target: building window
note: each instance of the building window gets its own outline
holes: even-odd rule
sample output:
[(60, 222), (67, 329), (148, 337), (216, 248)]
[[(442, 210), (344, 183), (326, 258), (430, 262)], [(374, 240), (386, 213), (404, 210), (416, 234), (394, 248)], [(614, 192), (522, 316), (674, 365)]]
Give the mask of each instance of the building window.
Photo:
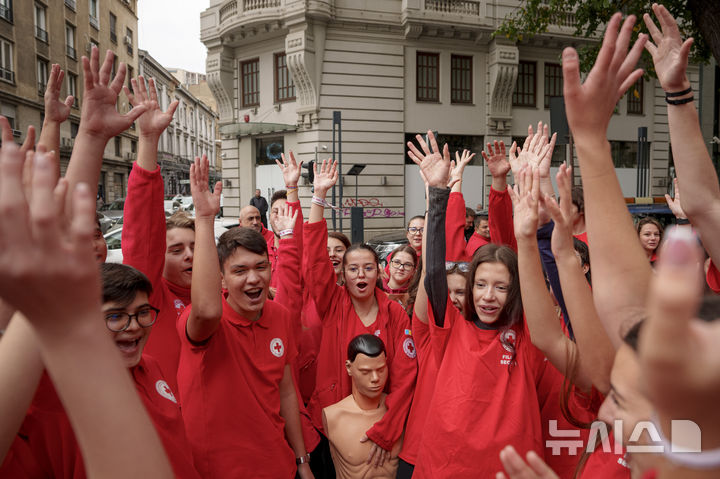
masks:
[(79, 101), (77, 89), (77, 75), (73, 73), (68, 72), (67, 76), (68, 82), (68, 94), (73, 96), (73, 107), (76, 108), (79, 106)]
[(633, 114), (642, 115), (643, 111), (644, 81), (641, 76), (636, 83), (630, 87), (628, 91), (627, 100), (627, 114)]
[(472, 66), (473, 62), (472, 56), (451, 55), (451, 103), (472, 103), (473, 99), (472, 90)]
[(38, 39), (48, 44), (48, 37), (46, 17), (46, 8), (42, 5), (35, 3), (35, 34)]
[(0, 0), (0, 18), (12, 23), (13, 21), (13, 17), (12, 0)]
[(127, 66), (127, 84), (128, 88), (132, 91), (131, 83), (131, 79), (132, 79), (134, 74), (134, 70), (132, 66), (128, 65)]
[(114, 138), (114, 154), (117, 158), (121, 156), (121, 137), (117, 136), (115, 137)]
[[(462, 151), (464, 148), (472, 151), (482, 151), (484, 147), (484, 137), (481, 135), (453, 135), (434, 132), (438, 144), (441, 145), (447, 144), (450, 151)], [(405, 132), (405, 140), (404, 145), (408, 142), (416, 143), (416, 137), (418, 133), (427, 140), (426, 132), (412, 133)], [(483, 162), (482, 158), (476, 157), (468, 164), (475, 166), (482, 166)], [(409, 156), (405, 155), (405, 164), (414, 164)]]
[(65, 5), (70, 8), (73, 12), (76, 11), (76, 0), (64, 0)]
[(417, 85), (416, 100), (419, 102), (439, 102), (439, 54), (435, 53), (417, 52), (417, 64), (416, 75)]
[(12, 43), (0, 38), (0, 79), (9, 82), (14, 83), (13, 53)]
[(42, 58), (37, 57), (37, 71), (38, 93), (42, 96), (44, 96), (47, 84), (48, 78), (48, 61)]
[(274, 54), (275, 74), (275, 102), (279, 102), (293, 100), (295, 99), (295, 90), (287, 65), (287, 58), (286, 53), (283, 52)]
[(9, 123), (12, 130), (16, 130), (16, 106), (5, 103), (1, 103), (0, 106), (0, 114), (5, 117), (6, 117)]
[(99, 6), (98, 4), (99, 0), (89, 0), (89, 24), (97, 30), (99, 30)]
[(280, 160), (281, 155), (284, 151), (284, 137), (273, 137), (271, 138), (260, 138), (256, 139), (256, 166), (265, 165), (274, 165), (276, 160)]
[(130, 28), (126, 28), (126, 32), (125, 41), (124, 39), (127, 49), (127, 53), (132, 56), (133, 54), (133, 32)]
[(562, 69), (561, 65), (555, 64), (551, 64), (545, 63), (544, 82), (545, 92), (544, 97), (544, 106), (547, 110), (550, 105), (550, 98), (563, 96), (563, 82)]
[(135, 140), (131, 140), (131, 153), (136, 153), (137, 151), (137, 143)]
[(117, 44), (117, 18), (111, 11), (109, 14), (109, 20), (110, 40), (115, 44)]
[(69, 24), (66, 24), (66, 55), (74, 60), (78, 58), (77, 57), (75, 46), (75, 27)]
[(120, 199), (124, 197), (124, 175), (121, 173), (114, 173), (114, 199)]
[(617, 168), (637, 168), (637, 141), (614, 141), (610, 140), (611, 150), (614, 166)]
[(513, 93), (513, 106), (536, 107), (536, 62), (520, 61), (518, 65), (518, 74), (516, 87)]
[(70, 122), (71, 138), (75, 139), (77, 135), (79, 130), (79, 123), (73, 122), (72, 121)]
[(246, 108), (260, 105), (259, 104), (259, 59), (255, 58), (241, 63), (241, 77), (242, 83), (241, 87), (242, 95), (242, 106)]

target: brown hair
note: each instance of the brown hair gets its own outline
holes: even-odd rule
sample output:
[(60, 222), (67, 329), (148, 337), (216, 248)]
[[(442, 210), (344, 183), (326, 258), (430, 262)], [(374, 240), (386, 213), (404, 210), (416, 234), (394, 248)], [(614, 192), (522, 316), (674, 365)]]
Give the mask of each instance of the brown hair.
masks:
[(194, 219), (189, 216), (187, 212), (179, 210), (172, 214), (166, 221), (166, 230), (170, 230), (176, 228), (186, 228), (195, 231), (195, 226)]
[(414, 265), (417, 266), (418, 260), (417, 253), (413, 247), (408, 244), (405, 244), (398, 247), (390, 253), (388, 257), (388, 261), (391, 261), (395, 254), (400, 253), (407, 253), (412, 257)]
[(662, 225), (659, 221), (652, 217), (643, 217), (638, 221), (636, 225), (636, 229), (639, 235), (643, 226), (647, 224), (651, 224), (655, 225), (658, 229), (662, 238), (663, 233), (664, 229)]
[(217, 247), (218, 256), (221, 270), (227, 260), (233, 253), (238, 248), (242, 247), (253, 253), (268, 256), (267, 244), (262, 235), (254, 229), (245, 227), (236, 227), (229, 230), (222, 234), (218, 240)]
[(351, 244), (350, 240), (349, 240), (345, 234), (339, 232), (332, 231), (328, 232), (328, 238), (333, 238), (339, 240), (345, 246), (346, 250), (350, 248)]

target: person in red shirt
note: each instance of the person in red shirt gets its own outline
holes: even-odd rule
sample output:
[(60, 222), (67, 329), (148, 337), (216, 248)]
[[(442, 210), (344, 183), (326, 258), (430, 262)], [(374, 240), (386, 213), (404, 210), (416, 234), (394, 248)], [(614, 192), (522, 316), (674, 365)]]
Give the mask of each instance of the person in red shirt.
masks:
[(271, 274), (266, 241), (258, 232), (249, 228), (234, 228), (221, 235), (216, 249), (213, 231), (214, 217), (219, 210), (222, 185), (218, 181), (212, 194), (208, 186), (208, 159), (196, 159), (190, 170), (191, 189), (196, 212), (196, 244), (193, 267), (192, 305), (186, 309), (177, 324), (181, 347), (178, 381), (183, 417), (191, 444), (195, 467), (203, 478), (240, 477), (273, 478), (292, 478), (297, 472), (303, 479), (312, 477), (307, 459), (299, 415), (299, 404), (291, 367), (296, 353), (290, 317), (286, 308), (267, 299)]
[(414, 248), (409, 245), (402, 245), (394, 250), (389, 257), (389, 277), (383, 280), (383, 289), (391, 300), (396, 301), (407, 310), (409, 298), (408, 289), (416, 270), (417, 264), (417, 254)]
[(484, 476), (497, 471), (500, 464), (498, 455), (507, 438), (513, 438), (522, 450), (543, 451), (540, 408), (547, 399), (547, 363), (542, 353), (532, 345), (523, 320), (515, 253), (509, 248), (492, 244), (480, 249), (469, 266), (466, 317), (449, 304), (444, 261), (445, 257), (444, 214), (450, 191), (446, 187), (451, 167), (446, 145), (441, 154), (430, 131), (431, 150), (419, 136), (424, 155), (410, 142), (410, 157), (420, 165), (429, 188), (428, 237), (433, 239), (423, 250), (426, 275), (415, 305), (415, 313), (419, 320), (428, 323), (429, 352), (438, 363), (438, 374), (412, 477), (429, 478)]
[[(390, 300), (378, 286), (379, 270), (377, 255), (368, 245), (355, 245), (346, 251), (342, 264), (343, 286), (339, 286), (333, 267), (323, 246), (327, 244), (327, 225), (323, 217), (326, 193), (338, 179), (336, 163), (325, 160), (315, 173), (314, 192), (309, 220), (304, 229), (304, 253), (306, 257), (305, 277), (313, 280), (307, 282), (323, 324), (322, 338), (318, 354), (316, 384), (308, 408), (316, 428), (322, 432), (322, 409), (339, 401), (351, 393), (351, 382), (344, 368), (347, 345), (356, 335), (370, 333), (380, 337), (386, 345), (389, 375), (388, 395), (386, 399), (387, 413), (367, 431), (365, 440), (374, 443), (368, 460), (382, 464), (402, 434), (414, 391), (416, 372), (416, 353), (408, 316), (399, 304)], [(326, 439), (313, 453), (313, 462), (333, 471)], [(411, 225), (421, 224), (412, 219)]]
[(468, 241), (465, 252), (467, 257), (471, 258), (477, 249), (491, 242), (488, 215), (480, 214), (475, 216), (474, 224), (475, 228), (474, 232)]
[(662, 239), (663, 231), (662, 225), (656, 220), (650, 217), (646, 217), (639, 220), (636, 226), (639, 240), (651, 264), (655, 262), (657, 258), (657, 249)]
[(411, 218), (406, 229), (407, 233), (407, 238), (410, 245), (415, 249), (417, 253), (420, 253), (421, 248), (423, 239), (425, 218), (422, 216), (416, 216)]

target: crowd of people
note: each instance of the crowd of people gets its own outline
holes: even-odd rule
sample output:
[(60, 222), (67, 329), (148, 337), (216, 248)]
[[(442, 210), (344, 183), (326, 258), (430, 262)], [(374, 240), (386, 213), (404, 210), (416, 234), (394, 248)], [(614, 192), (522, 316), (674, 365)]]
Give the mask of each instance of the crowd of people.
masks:
[[(692, 90), (686, 71), (692, 39), (683, 40), (668, 9), (655, 4), (643, 20), (648, 31), (630, 45), (636, 18), (613, 15), (593, 68), (581, 82), (578, 53), (570, 47), (562, 52), (566, 113), (575, 144), (583, 188), (575, 186), (572, 168), (560, 166), (553, 185), (549, 168), (556, 137), (546, 125), (530, 126), (524, 145), (493, 142), (481, 154), (493, 178), (485, 217), (466, 207), (462, 192), (463, 171), (475, 153), (457, 151), (454, 161), (430, 131), (406, 146), (426, 185), (426, 214), (407, 221), (407, 243), (391, 253), (382, 267), (374, 250), (327, 228), (327, 192), (338, 182), (338, 165), (330, 159), (315, 165), (312, 200), (301, 206), (298, 183), (302, 166), (289, 151), (278, 163), (286, 186), (267, 202), (257, 190), (254, 203), (242, 209), (239, 226), (214, 239), (214, 220), (220, 209), (222, 184), (210, 185), (208, 158), (196, 158), (189, 172), (195, 217), (179, 212), (165, 219), (157, 146), (178, 105), (160, 109), (153, 80), (139, 77), (124, 87), (126, 67), (121, 63), (114, 77), (111, 51), (101, 65), (97, 48), (83, 61), (84, 87), (81, 122), (67, 172), (59, 177), (60, 124), (68, 118), (73, 98), (58, 99), (64, 74), (55, 64), (46, 89), (44, 122), (37, 144), (32, 126), (23, 145), (15, 145), (8, 121), (1, 116), (0, 183), (0, 477), (15, 478), (166, 478), (434, 478), (493, 477), (500, 479), (719, 477), (720, 454), (718, 326), (720, 281), (720, 186), (701, 134)], [(617, 101), (644, 72), (636, 66), (644, 48), (649, 52), (665, 96), (677, 176), (674, 197), (666, 197), (678, 223), (667, 229), (650, 217), (633, 224), (615, 173), (606, 132)], [(95, 210), (96, 187), (106, 143), (136, 122), (139, 134), (138, 156), (128, 182), (122, 237), (123, 264), (104, 264), (107, 252)], [(120, 115), (115, 102), (123, 89), (134, 108)]]

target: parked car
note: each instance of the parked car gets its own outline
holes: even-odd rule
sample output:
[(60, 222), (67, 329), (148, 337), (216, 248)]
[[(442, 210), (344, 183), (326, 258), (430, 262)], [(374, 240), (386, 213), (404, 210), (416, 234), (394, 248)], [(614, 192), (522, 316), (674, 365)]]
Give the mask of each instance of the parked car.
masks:
[(124, 204), (124, 197), (123, 199), (119, 199), (104, 205), (98, 210), (103, 214), (115, 222), (123, 216)]
[(386, 265), (388, 255), (398, 247), (409, 243), (404, 231), (398, 231), (379, 235), (367, 241), (367, 244), (375, 250), (379, 258), (381, 267), (384, 268)]
[[(122, 225), (111, 230), (106, 234), (104, 236), (107, 246), (108, 252), (106, 262), (111, 263), (123, 263), (123, 258), (121, 246), (122, 232)], [(220, 219), (216, 219), (214, 226), (214, 234), (216, 243), (222, 234), (229, 229), (229, 227), (225, 227)]]
[(100, 223), (100, 228), (103, 234), (107, 233), (114, 225), (114, 220), (110, 218), (104, 214), (97, 210), (98, 220)]

